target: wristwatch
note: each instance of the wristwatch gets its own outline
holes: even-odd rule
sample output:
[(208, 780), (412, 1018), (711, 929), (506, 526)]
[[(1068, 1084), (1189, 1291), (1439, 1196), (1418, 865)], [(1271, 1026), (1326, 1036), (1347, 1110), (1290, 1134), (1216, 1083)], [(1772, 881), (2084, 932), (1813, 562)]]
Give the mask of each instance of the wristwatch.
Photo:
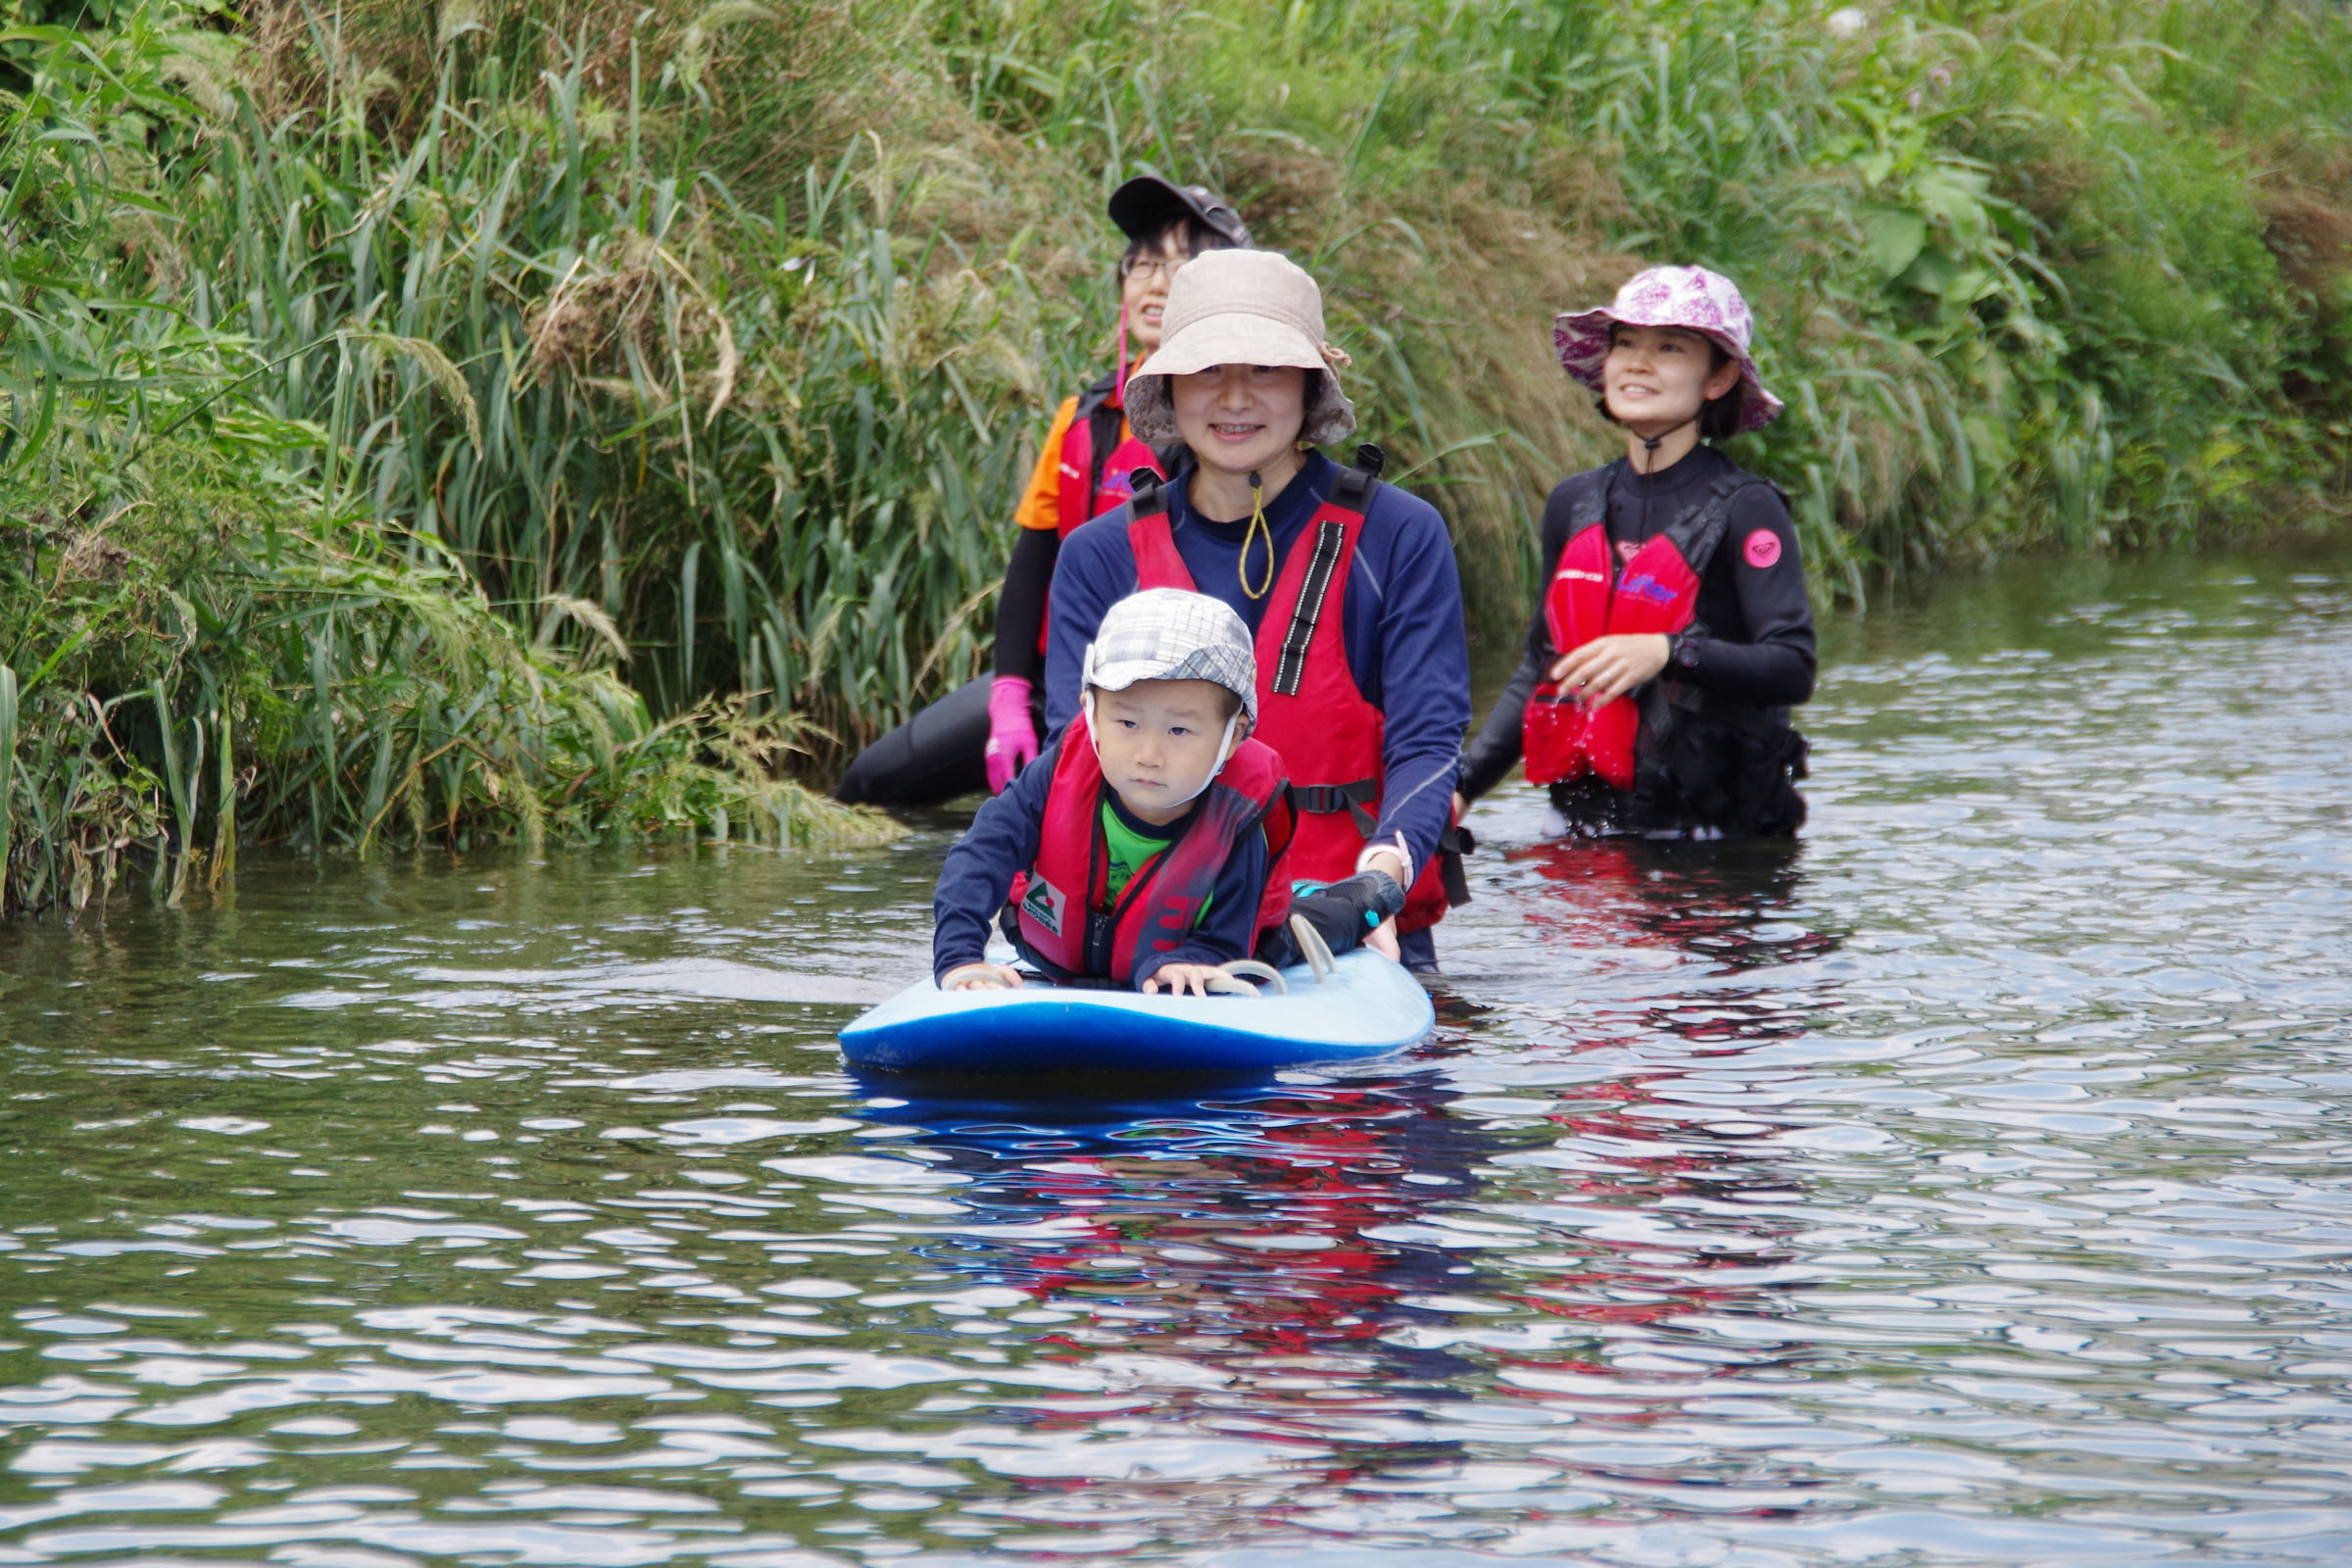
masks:
[(1669, 648), (1668, 657), (1669, 665), (1686, 669), (1694, 668), (1699, 662), (1696, 650), (1683, 633), (1678, 632), (1668, 635)]

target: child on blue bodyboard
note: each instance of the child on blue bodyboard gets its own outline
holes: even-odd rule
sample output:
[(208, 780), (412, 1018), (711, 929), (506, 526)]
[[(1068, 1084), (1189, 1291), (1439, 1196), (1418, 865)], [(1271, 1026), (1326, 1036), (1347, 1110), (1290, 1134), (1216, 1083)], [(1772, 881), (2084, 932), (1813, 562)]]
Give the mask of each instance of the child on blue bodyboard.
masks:
[(935, 901), (934, 975), (943, 989), (1021, 985), (1020, 972), (984, 957), (990, 919), (1001, 909), (1003, 929), (1024, 960), (1056, 983), (1110, 984), (1153, 992), (1207, 994), (1229, 963), (1289, 945), (1282, 933), (1292, 898), (1281, 868), (1292, 831), (1289, 786), (1279, 756), (1249, 736), (1257, 706), (1254, 652), (1248, 631), (1229, 606), (1205, 595), (1157, 588), (1123, 599), (1106, 613), (1085, 660), (1081, 711), (1051, 748), (983, 807), (944, 866)]

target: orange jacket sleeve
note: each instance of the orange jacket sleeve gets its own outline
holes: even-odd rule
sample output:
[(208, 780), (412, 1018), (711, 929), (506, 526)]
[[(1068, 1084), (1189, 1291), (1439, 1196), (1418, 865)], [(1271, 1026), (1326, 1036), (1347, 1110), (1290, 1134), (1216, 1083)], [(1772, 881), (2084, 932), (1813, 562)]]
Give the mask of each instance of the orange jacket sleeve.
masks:
[(1024, 494), (1016, 510), (1016, 520), (1021, 528), (1054, 530), (1059, 527), (1059, 461), (1065, 436), (1074, 417), (1078, 399), (1071, 397), (1063, 401), (1057, 409)]

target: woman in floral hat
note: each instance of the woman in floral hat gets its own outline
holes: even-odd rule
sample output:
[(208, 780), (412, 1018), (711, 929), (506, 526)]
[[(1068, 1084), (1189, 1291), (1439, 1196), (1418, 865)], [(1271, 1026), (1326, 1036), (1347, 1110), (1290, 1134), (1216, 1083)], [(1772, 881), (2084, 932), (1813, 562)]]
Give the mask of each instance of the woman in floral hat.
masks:
[(1553, 339), (1568, 374), (1599, 394), (1602, 414), (1625, 431), (1626, 457), (1565, 480), (1549, 496), (1542, 522), (1545, 592), (1531, 623), (1526, 660), (1465, 756), (1460, 790), (1465, 803), (1494, 788), (1524, 755), (1529, 781), (1550, 787), (1553, 832), (1788, 835), (1802, 823), (1805, 743), (1789, 723), (1789, 708), (1810, 698), (1817, 664), (1813, 621), (1786, 498), (1774, 484), (1742, 469), (1708, 442), (1764, 427), (1784, 407), (1762, 384), (1750, 348), (1754, 319), (1736, 286), (1701, 267), (1659, 267), (1636, 275), (1609, 306), (1556, 318)]

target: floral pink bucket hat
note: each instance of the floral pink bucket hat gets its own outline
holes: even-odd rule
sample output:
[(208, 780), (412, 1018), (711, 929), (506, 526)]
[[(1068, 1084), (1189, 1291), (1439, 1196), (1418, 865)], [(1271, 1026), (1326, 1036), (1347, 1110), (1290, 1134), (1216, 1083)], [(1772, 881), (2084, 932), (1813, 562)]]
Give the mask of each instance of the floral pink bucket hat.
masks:
[(1610, 306), (1556, 317), (1552, 336), (1563, 367), (1573, 378), (1596, 392), (1603, 390), (1601, 374), (1613, 324), (1682, 327), (1705, 335), (1740, 364), (1743, 388), (1740, 431), (1758, 430), (1778, 416), (1785, 405), (1763, 386), (1749, 347), (1754, 326), (1752, 315), (1737, 287), (1726, 277), (1700, 267), (1658, 267), (1642, 270), (1622, 286)]

